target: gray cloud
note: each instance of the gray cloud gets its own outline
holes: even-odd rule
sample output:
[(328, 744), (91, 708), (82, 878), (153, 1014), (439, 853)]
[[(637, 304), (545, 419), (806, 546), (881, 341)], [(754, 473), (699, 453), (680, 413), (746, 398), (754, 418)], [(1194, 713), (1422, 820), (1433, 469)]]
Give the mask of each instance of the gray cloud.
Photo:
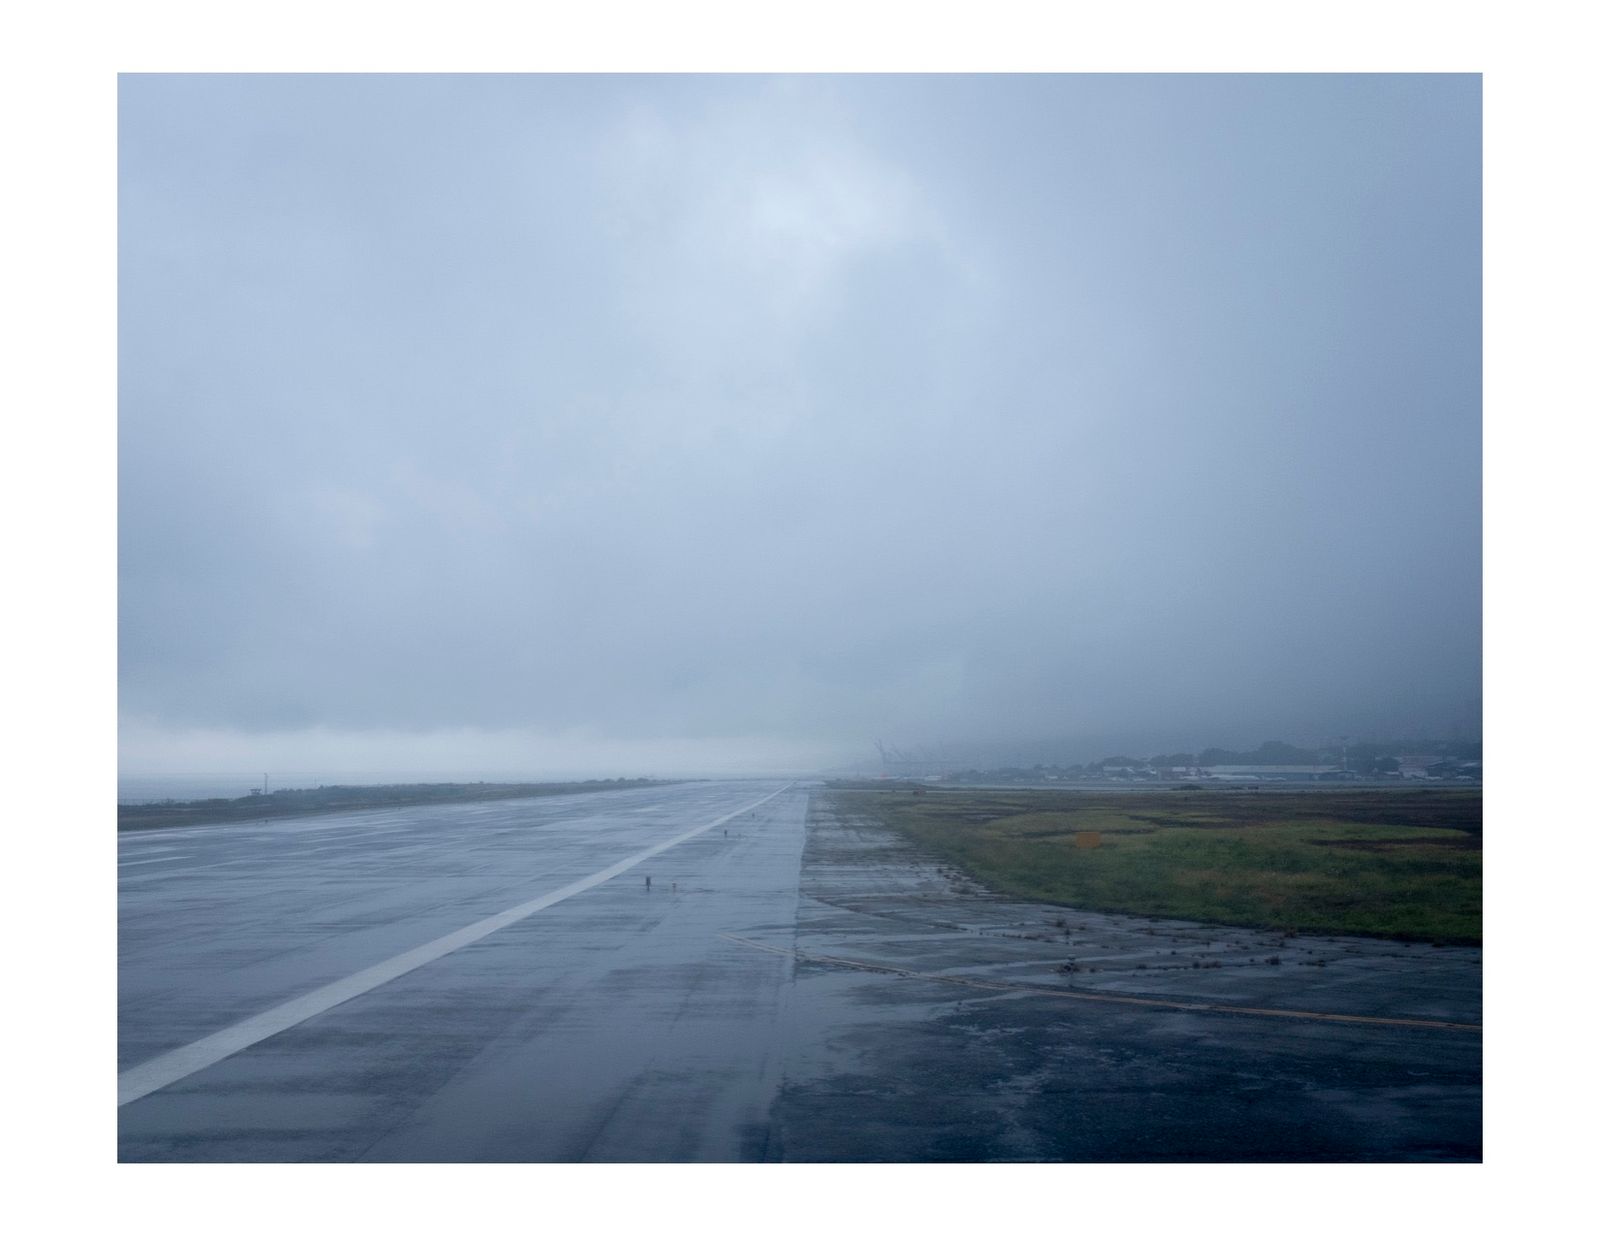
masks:
[(871, 740), (1088, 743), (1106, 735), (1211, 741), (1457, 724), (1480, 683), (1479, 88), (1476, 77), (696, 78), (132, 77), (121, 89), (121, 694), (126, 760), (191, 762), (268, 745), (280, 759), (384, 746), (453, 764), (469, 749), (557, 751), (570, 767), (686, 760), (705, 768), (869, 752)]

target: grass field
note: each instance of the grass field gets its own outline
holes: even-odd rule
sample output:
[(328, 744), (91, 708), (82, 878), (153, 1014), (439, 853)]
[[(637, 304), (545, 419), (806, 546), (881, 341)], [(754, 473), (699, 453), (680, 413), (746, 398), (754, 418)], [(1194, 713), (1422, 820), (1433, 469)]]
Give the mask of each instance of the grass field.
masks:
[(995, 891), (1013, 897), (1081, 908), (1314, 933), (1357, 934), (1461, 944), (1481, 944), (1481, 791), (1475, 788), (1247, 792), (1222, 790), (1126, 792), (873, 788), (834, 788), (833, 800), (840, 810), (874, 818)]
[(220, 823), (252, 823), (329, 812), (506, 800), (594, 792), (674, 783), (637, 779), (567, 783), (443, 783), (317, 787), (313, 789), (295, 789), (237, 798), (118, 805), (118, 831), (132, 831)]

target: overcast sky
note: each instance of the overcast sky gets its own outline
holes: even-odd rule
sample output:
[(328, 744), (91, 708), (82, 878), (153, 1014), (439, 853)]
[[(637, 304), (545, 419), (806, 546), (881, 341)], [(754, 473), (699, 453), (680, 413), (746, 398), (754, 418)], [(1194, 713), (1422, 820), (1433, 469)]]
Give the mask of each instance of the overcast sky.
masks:
[(125, 773), (275, 769), (540, 776), (801, 769), (873, 757), (873, 740), (1086, 757), (1233, 743), (1435, 733), (1475, 724), (1480, 689), (1480, 85), (1473, 76), (865, 77), (134, 77), (120, 86), (120, 709)]

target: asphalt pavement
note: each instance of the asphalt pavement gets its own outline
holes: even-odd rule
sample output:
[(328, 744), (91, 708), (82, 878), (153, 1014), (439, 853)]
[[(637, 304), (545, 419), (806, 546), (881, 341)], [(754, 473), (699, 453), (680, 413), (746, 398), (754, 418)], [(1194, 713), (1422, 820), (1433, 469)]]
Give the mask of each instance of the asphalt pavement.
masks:
[(793, 967), (787, 959), (741, 947), (723, 933), (794, 926), (806, 795), (777, 783), (716, 783), (444, 807), (419, 807), (303, 818), (292, 822), (126, 834), (120, 838), (120, 1065), (124, 1077), (169, 1054), (593, 875), (733, 812), (733, 817), (620, 872), (120, 1106), (122, 1160), (730, 1160), (756, 1155), (777, 1081), (770, 1028)]
[(1374, 941), (1314, 940), (1021, 905), (992, 897), (872, 825), (837, 817), (815, 786), (723, 781), (480, 804), (414, 807), (119, 836), (119, 1157), (124, 1161), (499, 1161), (1475, 1160), (1481, 1153), (1481, 953), (1421, 948)]

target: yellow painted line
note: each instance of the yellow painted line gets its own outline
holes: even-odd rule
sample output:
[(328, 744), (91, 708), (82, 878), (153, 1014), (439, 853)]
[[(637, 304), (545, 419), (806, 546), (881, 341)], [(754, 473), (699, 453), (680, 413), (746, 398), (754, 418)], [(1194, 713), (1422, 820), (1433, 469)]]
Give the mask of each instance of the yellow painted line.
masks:
[(770, 952), (803, 960), (895, 976), (988, 990), (1015, 992), (1072, 1000), (1194, 1012), (1218, 1013), (1309, 1020), (1350, 1024), (1460, 1031), (1482, 1034), (1481, 1024), (1424, 1019), (1366, 1016), (1307, 1010), (1266, 1008), (1199, 1001), (1145, 997), (1055, 989), (1037, 985), (914, 971), (892, 966), (788, 949), (723, 932), (721, 938)]

